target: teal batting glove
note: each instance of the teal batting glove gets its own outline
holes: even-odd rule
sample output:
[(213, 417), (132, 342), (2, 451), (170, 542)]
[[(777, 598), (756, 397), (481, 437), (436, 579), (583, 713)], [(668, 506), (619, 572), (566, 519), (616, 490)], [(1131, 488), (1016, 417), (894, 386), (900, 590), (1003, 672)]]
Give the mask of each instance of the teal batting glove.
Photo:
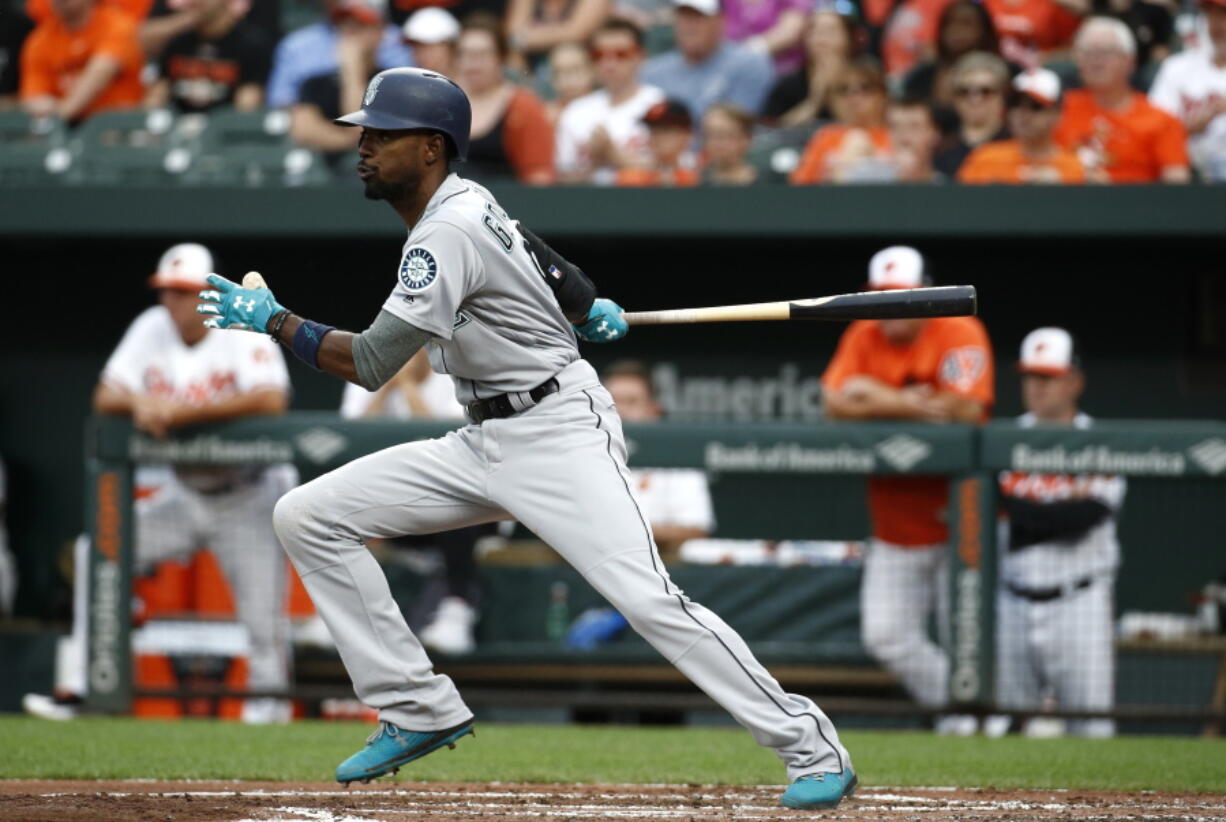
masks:
[(627, 335), (630, 328), (623, 317), (623, 309), (614, 301), (604, 298), (598, 298), (593, 303), (585, 323), (574, 326), (578, 336), (587, 342), (602, 343), (615, 341)]
[(276, 300), (268, 288), (248, 289), (215, 274), (210, 274), (207, 279), (213, 289), (199, 292), (201, 304), (197, 306), (197, 313), (208, 316), (203, 323), (207, 328), (244, 330), (266, 333), (269, 320), (279, 312), (286, 310)]

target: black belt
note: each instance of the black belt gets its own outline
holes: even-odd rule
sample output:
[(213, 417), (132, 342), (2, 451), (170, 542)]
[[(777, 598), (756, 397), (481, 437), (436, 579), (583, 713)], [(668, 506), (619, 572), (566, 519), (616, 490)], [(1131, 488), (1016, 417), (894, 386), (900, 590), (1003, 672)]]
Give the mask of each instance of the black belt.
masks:
[(552, 378), (527, 392), (514, 392), (472, 402), (466, 408), (469, 417), (476, 425), (493, 418), (505, 418), (532, 408), (544, 398), (559, 391), (560, 387), (556, 378)]
[(1057, 599), (1068, 593), (1090, 587), (1094, 581), (1092, 577), (1086, 577), (1068, 586), (1045, 588), (1027, 588), (1010, 583), (1006, 583), (1006, 588), (1014, 595), (1035, 602), (1045, 602)]

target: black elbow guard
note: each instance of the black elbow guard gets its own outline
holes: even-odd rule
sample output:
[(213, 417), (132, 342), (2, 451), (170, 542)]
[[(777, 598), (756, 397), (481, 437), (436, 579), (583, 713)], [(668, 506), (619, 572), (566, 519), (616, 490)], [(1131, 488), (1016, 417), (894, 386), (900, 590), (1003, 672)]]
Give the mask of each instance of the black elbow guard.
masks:
[(589, 312), (597, 294), (596, 287), (581, 269), (561, 256), (536, 235), (521, 224), (518, 229), (524, 238), (524, 246), (544, 280), (553, 292), (564, 314), (571, 323), (580, 324), (587, 320)]

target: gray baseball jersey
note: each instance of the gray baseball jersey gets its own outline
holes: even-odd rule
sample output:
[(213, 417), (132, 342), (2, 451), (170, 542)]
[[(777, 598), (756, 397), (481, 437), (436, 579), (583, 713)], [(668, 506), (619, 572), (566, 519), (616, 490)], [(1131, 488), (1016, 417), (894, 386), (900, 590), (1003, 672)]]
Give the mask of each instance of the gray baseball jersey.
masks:
[(399, 283), (384, 309), (437, 337), (430, 347), (432, 365), (456, 375), (460, 400), (528, 389), (555, 377), (559, 389), (517, 414), (466, 426), (438, 439), (409, 442), (365, 456), (288, 493), (273, 514), (277, 533), (332, 635), (360, 700), (379, 709), (380, 719), (416, 732), (451, 728), (473, 717), (451, 679), (434, 671), (429, 657), (406, 623), (381, 568), (366, 546), (369, 539), (438, 532), (498, 520), (517, 519), (565, 558), (660, 653), (782, 759), (792, 779), (811, 773), (840, 773), (851, 764), (830, 720), (808, 697), (788, 693), (756, 659), (742, 638), (715, 614), (687, 598), (669, 579), (626, 465), (626, 446), (617, 411), (591, 365), (578, 356), (573, 333), (547, 283), (528, 257), (519, 232), (483, 189), (453, 175), (437, 191), (406, 244)]
[(517, 227), (485, 188), (452, 173), (437, 190), (405, 243), (396, 285), (382, 308), (434, 336), (427, 348), (433, 370), (455, 377), (457, 398), (462, 404), (504, 393), (526, 391), (542, 384), (579, 357), (575, 335), (547, 284), (526, 250)]

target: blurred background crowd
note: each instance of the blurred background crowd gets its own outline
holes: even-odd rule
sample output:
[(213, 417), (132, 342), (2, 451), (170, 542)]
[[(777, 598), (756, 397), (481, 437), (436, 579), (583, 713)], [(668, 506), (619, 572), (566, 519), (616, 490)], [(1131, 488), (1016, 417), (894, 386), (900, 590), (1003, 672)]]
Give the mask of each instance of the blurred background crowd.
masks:
[(351, 175), (357, 131), (333, 125), (332, 118), (360, 107), (367, 83), (380, 69), (415, 65), (454, 77), (473, 101), (472, 150), (462, 174), (485, 182), (511, 178), (528, 185), (588, 184), (628, 186), (865, 183), (1178, 183), (1226, 181), (1226, 0), (461, 0), (0, 0), (0, 108), (74, 128), (103, 112), (139, 109), (208, 118), (228, 110), (279, 113), (289, 142), (310, 151), (336, 175)]

